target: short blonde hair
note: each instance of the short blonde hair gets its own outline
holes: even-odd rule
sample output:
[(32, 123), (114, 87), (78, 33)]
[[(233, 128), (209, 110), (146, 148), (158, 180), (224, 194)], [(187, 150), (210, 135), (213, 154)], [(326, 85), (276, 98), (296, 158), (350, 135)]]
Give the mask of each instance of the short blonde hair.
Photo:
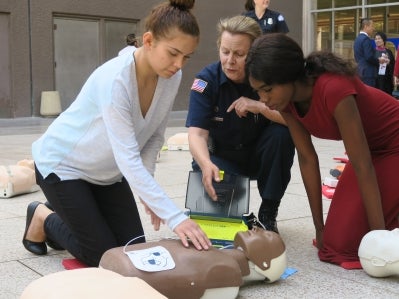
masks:
[(262, 31), (259, 25), (255, 20), (251, 18), (246, 16), (239, 15), (229, 18), (221, 19), (219, 22), (217, 27), (218, 31), (217, 46), (219, 50), (220, 46), (222, 33), (226, 31), (232, 34), (245, 34), (249, 36), (251, 40), (251, 44), (258, 37), (262, 35)]

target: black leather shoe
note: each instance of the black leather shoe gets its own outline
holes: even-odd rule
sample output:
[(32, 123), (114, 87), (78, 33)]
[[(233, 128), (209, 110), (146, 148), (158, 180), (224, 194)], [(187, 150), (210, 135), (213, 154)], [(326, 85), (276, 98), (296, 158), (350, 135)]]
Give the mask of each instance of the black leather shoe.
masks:
[(47, 247), (45, 242), (36, 242), (30, 241), (26, 239), (26, 235), (34, 215), (36, 208), (41, 204), (43, 203), (36, 201), (31, 203), (30, 203), (27, 208), (26, 225), (24, 234), (22, 242), (25, 248), (29, 251), (37, 255), (45, 255), (47, 252)]
[(262, 223), (262, 227), (266, 230), (270, 231), (274, 231), (275, 233), (279, 234), (279, 232), (277, 226), (277, 222), (276, 220), (278, 212), (278, 208), (280, 204), (280, 200), (276, 201), (265, 199), (267, 200), (262, 200), (262, 202), (259, 209), (258, 218), (261, 223)]

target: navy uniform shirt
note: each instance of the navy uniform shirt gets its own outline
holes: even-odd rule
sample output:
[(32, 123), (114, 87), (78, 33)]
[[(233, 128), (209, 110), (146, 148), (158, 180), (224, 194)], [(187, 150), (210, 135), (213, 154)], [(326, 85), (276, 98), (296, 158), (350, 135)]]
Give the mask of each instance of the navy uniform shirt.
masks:
[(281, 13), (267, 9), (262, 17), (259, 20), (256, 15), (254, 10), (249, 11), (244, 13), (244, 15), (252, 18), (257, 21), (261, 28), (264, 34), (265, 33), (288, 33), (289, 31), (288, 27), (285, 21), (284, 17)]
[(233, 102), (242, 96), (255, 100), (259, 100), (259, 96), (253, 90), (249, 84), (237, 84), (228, 79), (222, 70), (221, 63), (217, 62), (209, 65), (196, 75), (193, 84), (191, 88), (188, 114), (186, 122), (186, 127), (198, 127), (209, 131), (209, 135), (215, 143), (217, 149), (221, 149), (228, 150), (246, 148), (254, 146), (261, 132), (270, 122), (267, 118), (260, 114), (248, 113), (246, 117), (239, 118), (234, 110), (228, 113), (227, 109)]

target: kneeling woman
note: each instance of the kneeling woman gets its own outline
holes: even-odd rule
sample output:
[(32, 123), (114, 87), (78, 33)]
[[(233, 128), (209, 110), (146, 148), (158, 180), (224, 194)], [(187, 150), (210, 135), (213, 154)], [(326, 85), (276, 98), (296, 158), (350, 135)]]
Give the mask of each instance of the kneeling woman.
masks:
[[(392, 229), (399, 227), (398, 219), (399, 211), (399, 198), (397, 172), (399, 168), (399, 102), (389, 95), (379, 90), (363, 84), (357, 76), (353, 65), (329, 52), (315, 52), (305, 58), (300, 47), (295, 41), (283, 34), (273, 34), (258, 38), (254, 43), (247, 57), (246, 66), (251, 86), (258, 92), (262, 101), (270, 108), (280, 111), (288, 126), (296, 147), (302, 176), (308, 197), (315, 227), (320, 260), (337, 264), (349, 261), (358, 261), (358, 248), (363, 236), (371, 230)], [(325, 139), (342, 140), (350, 161), (346, 166), (341, 176), (332, 201), (325, 224), (322, 211), (321, 178), (318, 158), (310, 135)]]
[(135, 242), (144, 242), (142, 225), (132, 190), (138, 195), (143, 202), (155, 228), (163, 221), (179, 236), (186, 247), (190, 238), (197, 249), (208, 249), (211, 244), (203, 231), (178, 208), (154, 180), (155, 163), (157, 155), (164, 142), (164, 134), (169, 114), (181, 81), (181, 69), (199, 44), (199, 25), (190, 10), (194, 4), (194, 0), (171, 0), (154, 8), (146, 21), (146, 31), (143, 35), (143, 46), (130, 53), (119, 56), (105, 63), (94, 71), (71, 106), (54, 121), (44, 135), (33, 144), (33, 155), (37, 169), (37, 180), (47, 199), (55, 210), (55, 214), (39, 202), (29, 204), (23, 244), (26, 249), (36, 254), (44, 254), (48, 251), (45, 242), (53, 247), (65, 248), (74, 256), (90, 266), (97, 266), (103, 253), (108, 249), (124, 245), (130, 240), (135, 238)]

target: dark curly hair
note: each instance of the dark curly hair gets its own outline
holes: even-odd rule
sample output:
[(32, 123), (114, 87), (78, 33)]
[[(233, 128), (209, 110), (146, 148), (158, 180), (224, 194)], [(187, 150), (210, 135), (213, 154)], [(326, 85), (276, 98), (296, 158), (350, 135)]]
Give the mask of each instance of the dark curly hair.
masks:
[(343, 75), (354, 76), (356, 73), (356, 67), (352, 62), (343, 59), (330, 52), (324, 51), (317, 51), (312, 53), (305, 59), (302, 49), (293, 39), (282, 33), (272, 33), (274, 34), (263, 35), (255, 40), (246, 58), (246, 73), (253, 78), (269, 85), (278, 84), (283, 84), (305, 79), (311, 77), (315, 78), (326, 72), (329, 72)]

